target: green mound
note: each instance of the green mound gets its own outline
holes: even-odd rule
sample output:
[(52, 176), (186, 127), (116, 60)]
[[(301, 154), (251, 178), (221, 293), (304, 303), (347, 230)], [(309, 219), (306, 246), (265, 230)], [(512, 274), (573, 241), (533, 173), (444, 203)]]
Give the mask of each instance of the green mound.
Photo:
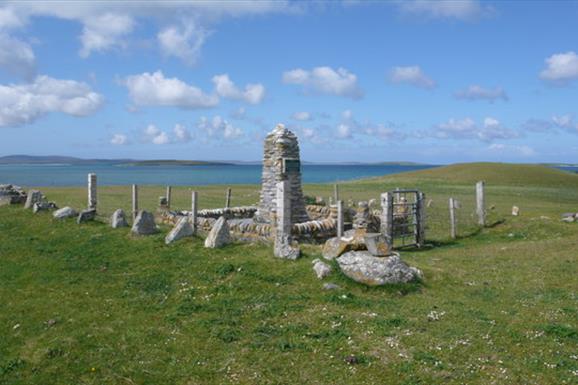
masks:
[(429, 169), (398, 174), (379, 178), (380, 180), (395, 181), (407, 181), (416, 180), (443, 181), (453, 183), (461, 183), (468, 184), (483, 180), (490, 184), (499, 185), (521, 186), (558, 187), (578, 187), (578, 175), (557, 169), (540, 165), (515, 164), (497, 163), (464, 163)]

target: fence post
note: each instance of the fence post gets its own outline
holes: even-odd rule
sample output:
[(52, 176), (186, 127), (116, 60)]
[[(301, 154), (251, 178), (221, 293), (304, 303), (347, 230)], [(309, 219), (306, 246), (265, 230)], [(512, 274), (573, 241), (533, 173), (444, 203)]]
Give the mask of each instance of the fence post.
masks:
[(225, 208), (230, 208), (231, 198), (231, 187), (227, 188), (226, 195)]
[(456, 211), (456, 205), (454, 200), (455, 199), (450, 197), (449, 199), (449, 203), (450, 223), (450, 233), (451, 239), (455, 239), (457, 235), (456, 236), (457, 232), (456, 225), (457, 225), (456, 220), (455, 209)]
[(478, 224), (481, 226), (485, 226), (486, 222), (485, 203), (484, 189), (485, 183), (482, 181), (476, 183), (476, 211), (478, 218)]
[(133, 221), (135, 220), (138, 213), (138, 187), (135, 183), (132, 186), (132, 215)]
[(336, 205), (339, 200), (339, 188), (338, 184), (334, 184), (334, 200), (336, 203)]
[(96, 209), (97, 205), (97, 178), (96, 174), (92, 173), (88, 173), (88, 208), (91, 209)]
[(172, 190), (171, 186), (167, 186), (166, 189), (166, 195), (165, 193), (166, 201), (166, 206), (169, 210), (171, 206), (171, 196)]
[(197, 191), (192, 191), (191, 198), (191, 215), (190, 220), (192, 225), (193, 231), (193, 235), (196, 234), (197, 230), (197, 215), (198, 195)]
[(422, 191), (417, 194), (416, 211), (417, 209), (417, 219), (416, 228), (417, 226), (416, 239), (417, 247), (422, 247), (425, 243), (425, 228), (426, 223), (425, 202), (425, 195)]
[(382, 214), (381, 217), (381, 231), (387, 243), (393, 248), (393, 198), (391, 192), (385, 192), (387, 193), (382, 193), (380, 197), (381, 199)]
[(337, 203), (337, 237), (340, 238), (343, 236), (344, 226), (343, 200), (338, 200)]

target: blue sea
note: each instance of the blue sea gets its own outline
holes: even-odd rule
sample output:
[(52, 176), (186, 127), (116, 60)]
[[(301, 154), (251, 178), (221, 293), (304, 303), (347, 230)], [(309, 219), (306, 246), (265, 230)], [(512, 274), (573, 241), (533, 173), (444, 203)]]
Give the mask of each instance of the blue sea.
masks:
[[(100, 164), (93, 165), (35, 164), (0, 164), (0, 184), (9, 183), (24, 186), (84, 186), (87, 182), (87, 174), (92, 172), (97, 174), (99, 185), (128, 185), (132, 184), (147, 185), (184, 185), (188, 186), (224, 184), (228, 185), (237, 184), (258, 184), (261, 180), (261, 165), (224, 165), (202, 166), (135, 166)], [(415, 165), (315, 165), (303, 164), (301, 168), (302, 172), (302, 179), (304, 183), (321, 183), (343, 181), (431, 168), (436, 166)]]

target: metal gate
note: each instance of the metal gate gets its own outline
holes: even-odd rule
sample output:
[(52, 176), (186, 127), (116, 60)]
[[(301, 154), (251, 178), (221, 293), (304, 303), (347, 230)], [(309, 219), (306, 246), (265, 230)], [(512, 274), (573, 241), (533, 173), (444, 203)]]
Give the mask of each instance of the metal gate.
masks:
[(412, 246), (419, 247), (423, 247), (425, 240), (425, 194), (417, 190), (403, 190), (398, 189), (381, 194), (381, 204), (382, 208), (381, 223), (381, 230), (388, 242), (393, 248), (408, 247)]

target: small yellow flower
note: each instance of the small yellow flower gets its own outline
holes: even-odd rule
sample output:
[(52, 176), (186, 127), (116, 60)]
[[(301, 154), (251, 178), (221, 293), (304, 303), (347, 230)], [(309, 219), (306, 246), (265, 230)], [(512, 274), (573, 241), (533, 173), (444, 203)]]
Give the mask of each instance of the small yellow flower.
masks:
[(91, 369), (91, 372), (95, 372), (96, 370), (95, 366), (94, 368), (93, 366)]

